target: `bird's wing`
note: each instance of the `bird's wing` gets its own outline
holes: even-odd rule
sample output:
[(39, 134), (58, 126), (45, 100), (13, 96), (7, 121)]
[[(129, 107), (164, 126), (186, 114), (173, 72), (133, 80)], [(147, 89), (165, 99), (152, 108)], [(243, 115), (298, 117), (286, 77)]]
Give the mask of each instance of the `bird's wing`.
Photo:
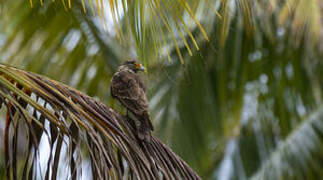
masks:
[(142, 81), (138, 78), (139, 85), (140, 87), (144, 92), (145, 94), (146, 92), (146, 87)]
[(140, 83), (142, 84), (139, 78), (136, 74), (129, 72), (125, 71), (121, 71), (113, 78), (111, 86), (111, 91), (114, 97), (116, 97), (120, 102), (120, 103), (133, 113), (137, 115), (142, 115), (144, 111), (148, 111), (148, 102), (144, 89), (141, 87)]

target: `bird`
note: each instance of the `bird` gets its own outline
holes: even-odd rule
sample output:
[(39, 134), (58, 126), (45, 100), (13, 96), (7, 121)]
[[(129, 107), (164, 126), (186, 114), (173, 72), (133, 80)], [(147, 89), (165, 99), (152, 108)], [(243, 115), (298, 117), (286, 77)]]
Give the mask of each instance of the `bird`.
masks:
[(127, 117), (129, 111), (134, 115), (135, 119), (135, 125), (137, 133), (137, 137), (141, 140), (148, 142), (150, 142), (151, 138), (151, 133), (154, 129), (154, 128), (151, 122), (149, 111), (149, 103), (146, 94), (146, 88), (143, 82), (137, 73), (141, 71), (145, 71), (144, 65), (140, 64), (138, 60), (127, 60), (123, 64), (119, 66), (117, 72), (112, 76), (111, 81), (110, 89), (112, 98), (116, 99), (123, 106), (127, 109)]

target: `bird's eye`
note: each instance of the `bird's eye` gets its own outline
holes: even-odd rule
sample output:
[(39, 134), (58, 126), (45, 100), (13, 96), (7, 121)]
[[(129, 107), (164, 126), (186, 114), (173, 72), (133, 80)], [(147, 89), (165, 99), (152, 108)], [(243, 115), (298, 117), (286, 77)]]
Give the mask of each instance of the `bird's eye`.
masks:
[(139, 70), (141, 68), (141, 64), (137, 63), (135, 63), (135, 65)]

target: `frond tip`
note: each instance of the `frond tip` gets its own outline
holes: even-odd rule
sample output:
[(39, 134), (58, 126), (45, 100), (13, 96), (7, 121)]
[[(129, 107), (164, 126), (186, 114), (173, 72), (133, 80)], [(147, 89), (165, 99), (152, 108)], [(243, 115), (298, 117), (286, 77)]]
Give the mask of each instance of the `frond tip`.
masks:
[[(15, 179), (21, 176), (33, 179), (37, 176), (54, 179), (62, 177), (74, 179), (79, 179), (83, 176), (82, 171), (90, 171), (84, 174), (91, 174), (93, 179), (122, 179), (128, 177), (138, 179), (200, 179), (198, 175), (181, 159), (165, 145), (156, 138), (152, 137), (151, 143), (142, 142), (137, 139), (131, 120), (103, 104), (80, 92), (60, 83), (39, 75), (4, 65), (0, 65), (0, 102), (6, 109), (6, 118), (5, 139), (4, 143), (7, 179)], [(17, 159), (18, 137), (22, 135), (27, 138), (24, 158)], [(49, 154), (45, 161), (42, 153), (43, 144), (46, 139), (48, 143)], [(90, 164), (90, 170), (81, 165), (87, 160)], [(18, 162), (23, 165), (22, 170), (18, 170)], [(58, 173), (63, 170), (68, 169), (65, 173)]]

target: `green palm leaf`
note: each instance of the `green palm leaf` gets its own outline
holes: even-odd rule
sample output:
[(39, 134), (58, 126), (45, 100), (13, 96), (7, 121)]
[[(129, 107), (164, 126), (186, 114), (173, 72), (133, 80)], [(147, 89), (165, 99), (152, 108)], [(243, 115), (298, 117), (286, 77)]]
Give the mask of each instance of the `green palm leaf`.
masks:
[[(86, 13), (87, 11), (87, 7), (91, 7), (93, 14), (98, 15), (103, 26), (114, 29), (118, 40), (129, 44), (129, 39), (131, 39), (130, 43), (134, 43), (139, 58), (146, 62), (152, 57), (162, 53), (161, 52), (162, 47), (167, 48), (170, 42), (173, 43), (175, 49), (177, 49), (178, 57), (183, 64), (184, 60), (179, 49), (183, 42), (188, 51), (191, 52), (191, 47), (186, 43), (185, 35), (188, 34), (190, 38), (194, 43), (196, 48), (199, 49), (195, 39), (191, 32), (190, 26), (195, 25), (197, 26), (204, 38), (208, 40), (208, 35), (200, 23), (198, 17), (196, 16), (198, 8), (206, 8), (204, 1), (200, 2), (183, 0), (169, 1), (150, 0), (146, 1), (139, 0), (129, 1), (124, 0), (120, 1), (111, 0), (109, 1), (90, 0), (86, 1), (83, 0), (76, 2), (66, 1), (62, 1), (65, 10), (70, 9), (76, 5)], [(113, 27), (107, 27), (107, 21), (113, 21)], [(35, 2), (42, 6), (46, 5), (41, 0)], [(35, 8), (35, 3), (30, 1), (31, 8)], [(107, 19), (105, 12), (111, 16), (111, 20)], [(94, 3), (96, 11), (93, 11), (93, 7)], [(124, 36), (130, 36), (133, 38), (126, 37)], [(150, 52), (149, 55), (146, 51)]]
[(317, 110), (310, 115), (306, 120), (287, 137), (285, 141), (281, 142), (277, 148), (272, 152), (270, 157), (252, 177), (252, 179), (282, 179), (286, 178), (291, 179), (318, 179), (322, 177), (323, 167), (321, 162), (323, 161), (323, 106), (320, 106)]

